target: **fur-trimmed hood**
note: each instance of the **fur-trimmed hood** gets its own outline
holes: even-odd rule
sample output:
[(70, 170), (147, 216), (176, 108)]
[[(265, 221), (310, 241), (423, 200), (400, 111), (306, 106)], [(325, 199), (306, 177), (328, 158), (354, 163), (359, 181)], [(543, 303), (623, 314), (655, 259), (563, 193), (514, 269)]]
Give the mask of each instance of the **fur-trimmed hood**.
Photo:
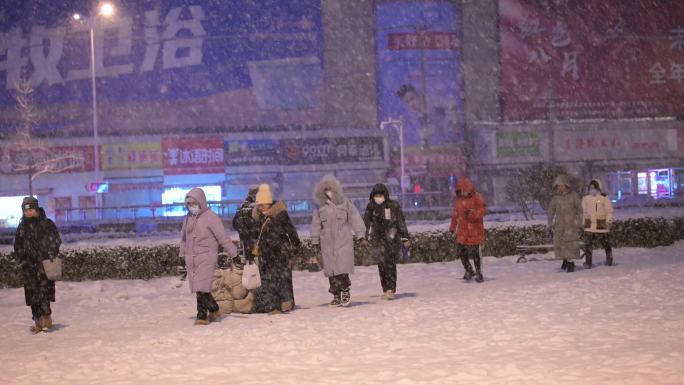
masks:
[[(283, 211), (287, 213), (287, 206), (284, 201), (279, 200), (274, 202), (268, 211), (265, 215), (269, 217), (274, 218)], [(254, 207), (252, 212), (252, 216), (254, 220), (259, 220), (262, 214), (258, 207)]]
[(319, 206), (325, 205), (328, 199), (327, 195), (325, 194), (325, 190), (331, 190), (333, 196), (331, 200), (335, 205), (339, 205), (345, 202), (346, 197), (345, 197), (342, 186), (338, 179), (331, 175), (326, 175), (316, 186), (314, 190), (314, 198), (316, 202)]

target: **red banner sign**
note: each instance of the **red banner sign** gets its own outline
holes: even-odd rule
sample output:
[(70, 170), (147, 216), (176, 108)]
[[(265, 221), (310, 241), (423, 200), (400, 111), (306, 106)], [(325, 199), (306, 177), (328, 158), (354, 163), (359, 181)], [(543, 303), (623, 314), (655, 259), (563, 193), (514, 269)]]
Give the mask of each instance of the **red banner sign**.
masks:
[(408, 33), (390, 33), (388, 36), (388, 46), (390, 50), (415, 50), (419, 49), (434, 50), (453, 50), (458, 48), (458, 37), (456, 33), (448, 32), (410, 32)]
[(94, 171), (94, 151), (93, 146), (47, 146), (42, 150), (33, 150), (30, 154), (26, 151), (19, 151), (15, 148), (5, 148), (3, 152), (3, 164), (0, 168), (0, 172), (6, 173), (21, 172), (31, 163), (29, 154), (33, 156), (32, 161), (37, 170), (49, 170), (48, 173), (61, 173), (90, 172)]
[(502, 89), (503, 115), (506, 120), (570, 119), (669, 116), (684, 114), (684, 31), (684, 7), (680, 1), (622, 0), (595, 0), (552, 2), (525, 0), (499, 0), (500, 12)]
[(162, 141), (163, 153), (163, 166), (165, 174), (186, 174), (209, 173), (222, 173), (225, 167), (224, 154), (224, 141), (223, 136), (219, 135), (197, 137), (183, 136), (164, 137)]

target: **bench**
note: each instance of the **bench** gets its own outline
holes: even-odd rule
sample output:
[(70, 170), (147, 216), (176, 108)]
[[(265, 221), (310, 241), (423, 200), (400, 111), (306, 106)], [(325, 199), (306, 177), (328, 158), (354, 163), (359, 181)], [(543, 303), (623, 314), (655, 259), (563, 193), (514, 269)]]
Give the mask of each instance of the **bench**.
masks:
[[(544, 244), (540, 245), (516, 245), (516, 254), (519, 256), (515, 263), (523, 262), (524, 263), (528, 261), (526, 255), (530, 254), (541, 253), (547, 253), (554, 250), (554, 244)], [(584, 243), (580, 241), (580, 258), (585, 258)]]

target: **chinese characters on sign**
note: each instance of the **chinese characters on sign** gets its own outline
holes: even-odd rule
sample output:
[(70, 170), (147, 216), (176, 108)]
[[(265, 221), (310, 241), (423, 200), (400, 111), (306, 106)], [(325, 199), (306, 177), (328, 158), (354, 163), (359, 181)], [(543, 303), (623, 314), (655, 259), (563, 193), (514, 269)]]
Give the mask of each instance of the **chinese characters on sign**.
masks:
[[(183, 67), (202, 64), (202, 45), (206, 32), (202, 25), (205, 15), (201, 6), (188, 6), (186, 15), (182, 13), (187, 7), (173, 7), (161, 19), (160, 10), (152, 10), (144, 13), (144, 37), (145, 44), (144, 55), (141, 63), (133, 63), (132, 49), (134, 37), (133, 20), (131, 16), (123, 16), (110, 23), (94, 23), (95, 39), (95, 72), (97, 77), (114, 77), (153, 70), (159, 58), (163, 69)], [(4, 73), (4, 84), (6, 89), (15, 89), (22, 73), (32, 67), (30, 79), (33, 86), (61, 84), (67, 81), (91, 78), (91, 68), (77, 68), (70, 66), (63, 77), (59, 63), (66, 62), (83, 61), (72, 57), (64, 57), (66, 51), (71, 55), (85, 56), (73, 49), (67, 49), (69, 44), (77, 44), (79, 40), (89, 39), (90, 24), (77, 24), (68, 29), (62, 26), (50, 28), (40, 25), (34, 25), (26, 35), (21, 28), (15, 28), (5, 33), (0, 33), (0, 58), (0, 74)], [(115, 45), (105, 45), (105, 40), (116, 40)], [(28, 50), (28, 55), (24, 55), (24, 50)]]
[(163, 166), (165, 174), (219, 173), (223, 172), (225, 167), (224, 154), (224, 145), (223, 136), (219, 135), (212, 136), (192, 137), (164, 137), (162, 141), (163, 153)]
[(510, 121), (603, 118), (620, 118), (682, 115), (684, 106), (681, 101), (684, 95), (684, 9), (679, 2), (653, 2), (645, 0), (593, 0), (549, 3), (526, 0), (499, 0), (501, 51), (501, 96), (504, 118)]
[(162, 167), (162, 147), (160, 142), (150, 142), (148, 143), (133, 143), (103, 144), (101, 147), (101, 160), (102, 170), (122, 170), (145, 169), (157, 169)]

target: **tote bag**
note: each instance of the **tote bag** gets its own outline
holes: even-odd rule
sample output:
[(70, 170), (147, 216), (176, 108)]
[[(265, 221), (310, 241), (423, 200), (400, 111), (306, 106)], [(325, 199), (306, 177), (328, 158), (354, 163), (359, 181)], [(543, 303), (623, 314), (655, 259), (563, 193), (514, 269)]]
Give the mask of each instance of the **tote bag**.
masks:
[(258, 264), (257, 264), (256, 259), (253, 261), (247, 261), (243, 268), (242, 279), (242, 285), (245, 289), (250, 290), (256, 289), (261, 286), (261, 281)]
[(47, 259), (42, 261), (43, 267), (48, 280), (58, 281), (62, 279), (62, 259), (58, 257), (53, 259)]

